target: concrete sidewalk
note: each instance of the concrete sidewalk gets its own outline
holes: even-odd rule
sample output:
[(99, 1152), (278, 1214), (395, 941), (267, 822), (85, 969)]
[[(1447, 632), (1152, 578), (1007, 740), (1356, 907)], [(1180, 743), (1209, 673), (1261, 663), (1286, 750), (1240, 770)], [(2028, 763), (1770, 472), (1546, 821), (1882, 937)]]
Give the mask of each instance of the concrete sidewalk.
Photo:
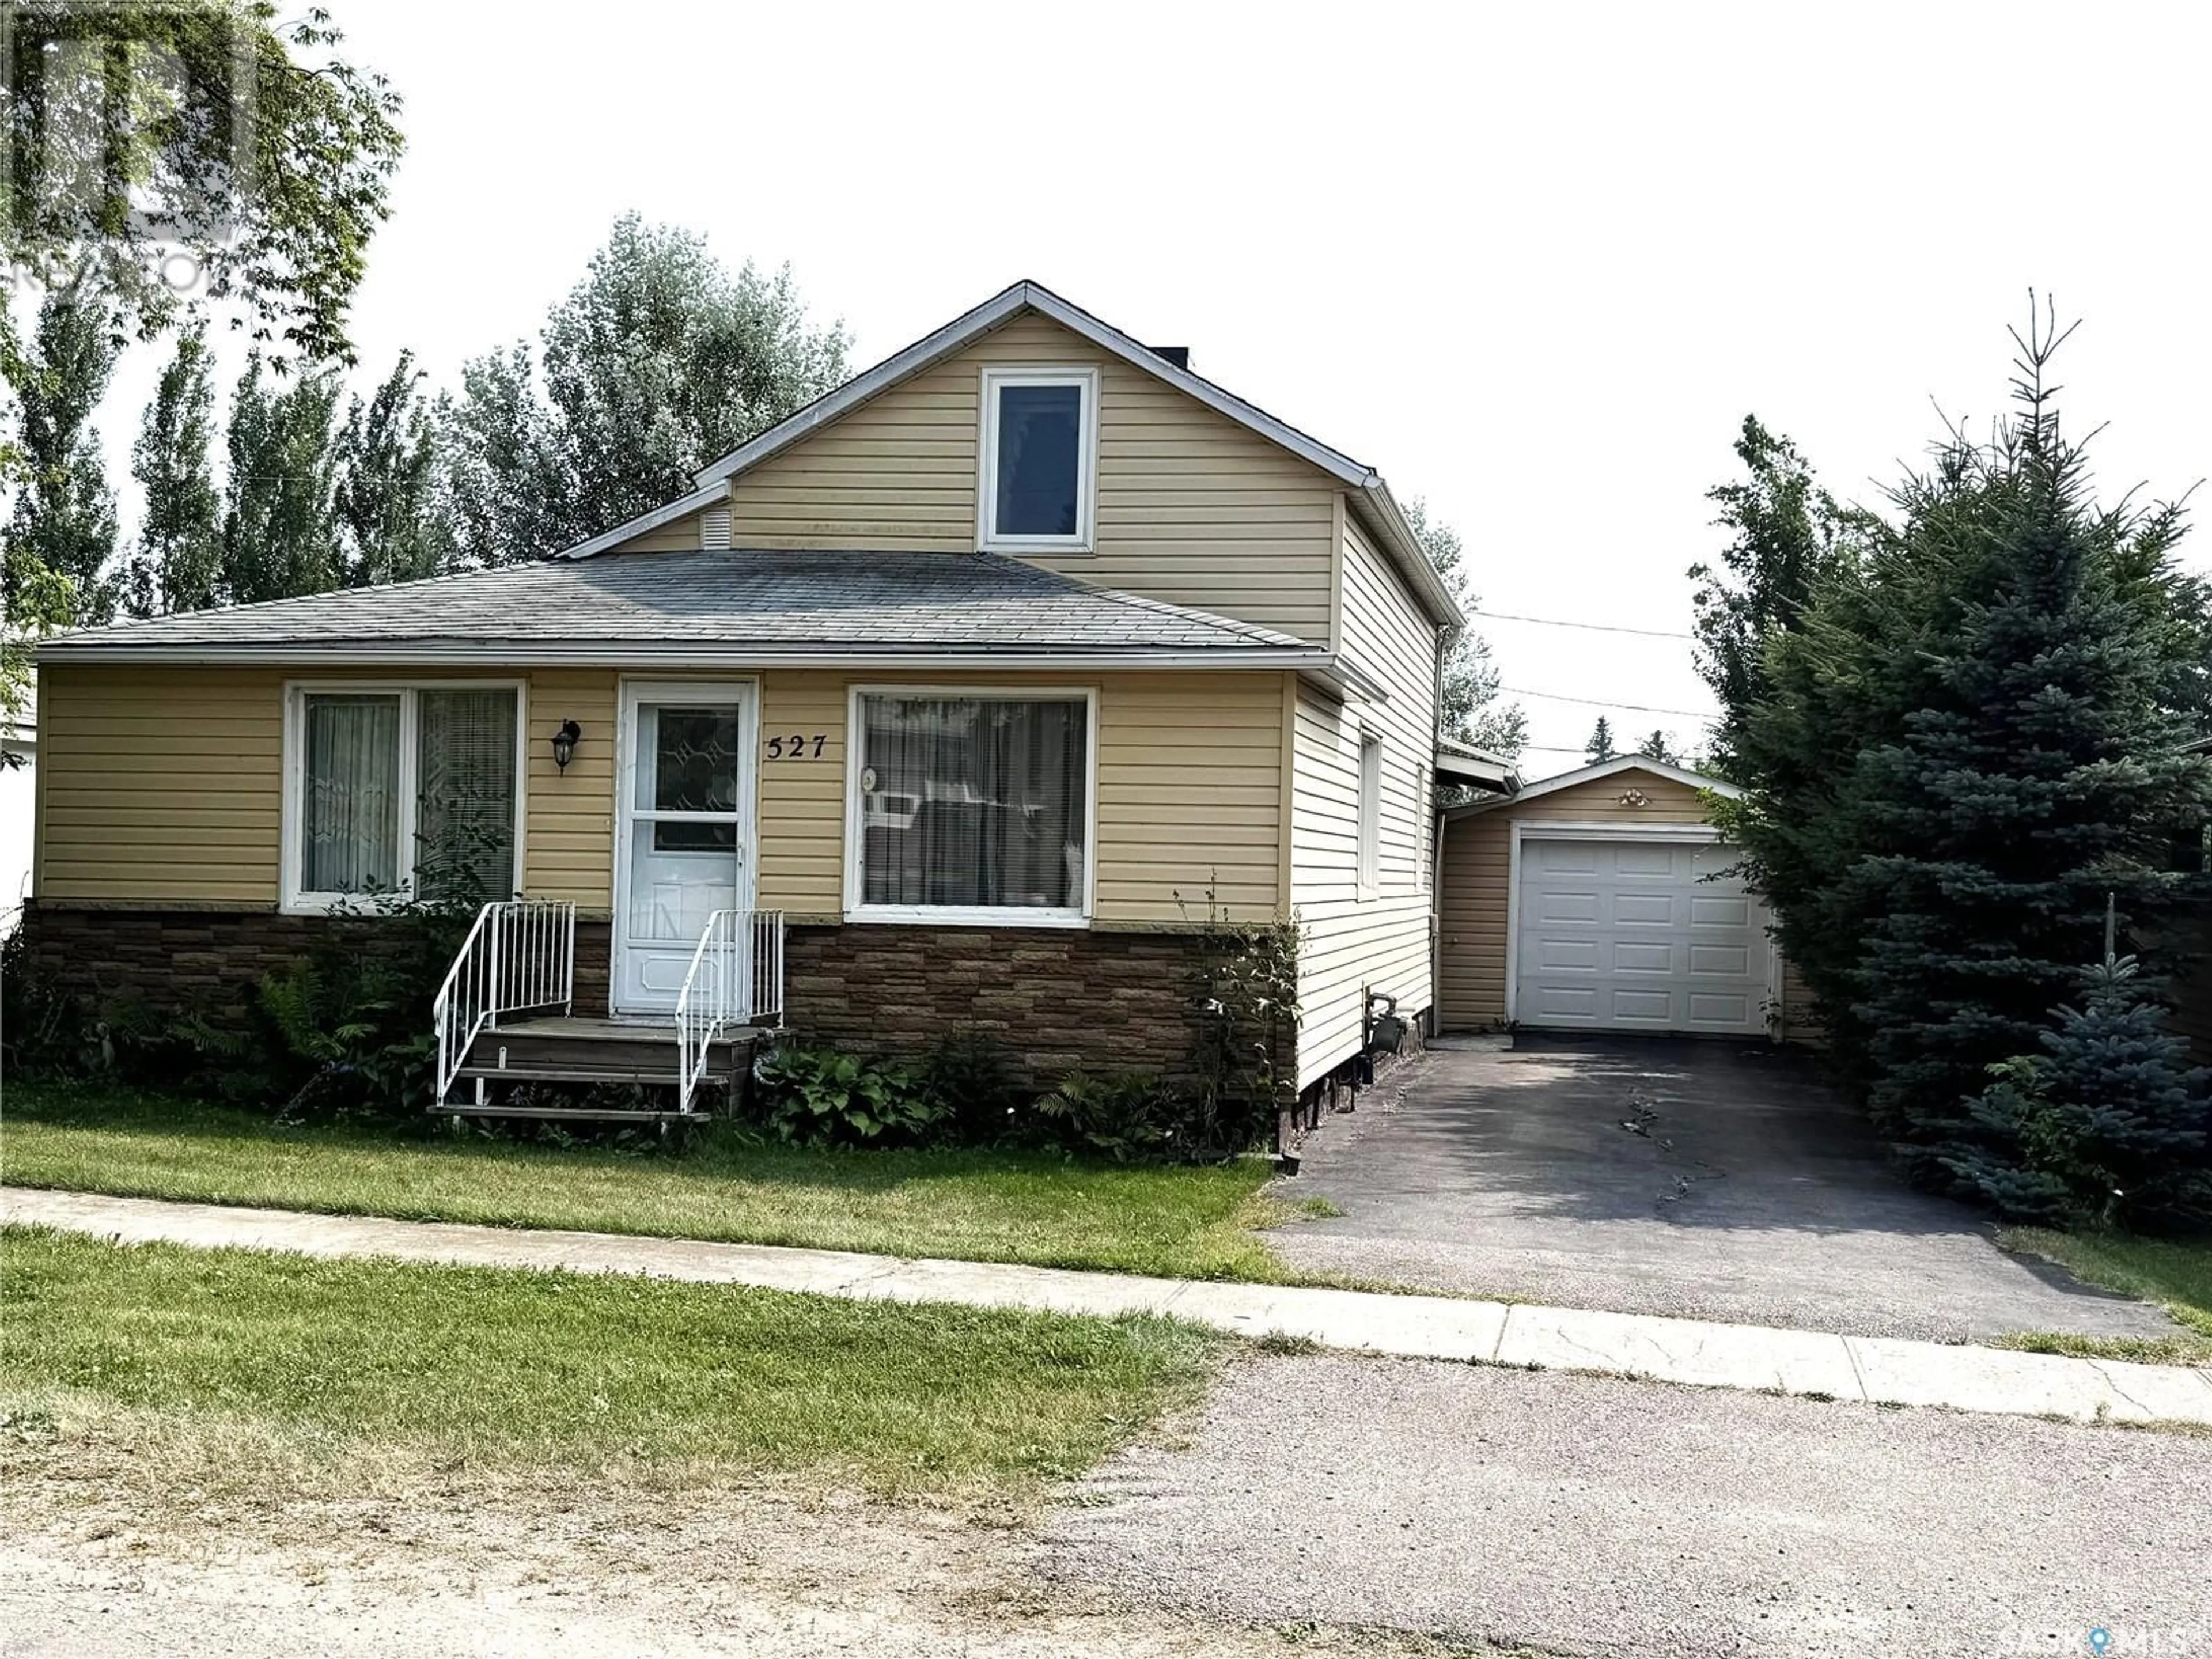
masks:
[(0, 1219), (118, 1241), (272, 1250), (319, 1257), (375, 1257), (442, 1264), (640, 1275), (861, 1299), (951, 1303), (1098, 1316), (1147, 1313), (1181, 1318), (1249, 1338), (1279, 1334), (1333, 1347), (1403, 1357), (1626, 1375), (1678, 1383), (1987, 1413), (2212, 1425), (2212, 1368), (2146, 1365), (1898, 1340), (1431, 1297), (1149, 1278), (1024, 1267), (623, 1236), (322, 1215), (0, 1187)]

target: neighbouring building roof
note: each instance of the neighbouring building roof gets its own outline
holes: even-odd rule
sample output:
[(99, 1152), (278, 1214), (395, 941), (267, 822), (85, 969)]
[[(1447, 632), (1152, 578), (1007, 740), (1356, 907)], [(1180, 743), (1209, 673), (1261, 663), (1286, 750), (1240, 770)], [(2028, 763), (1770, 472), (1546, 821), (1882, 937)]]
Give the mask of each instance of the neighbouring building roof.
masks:
[(1719, 777), (1638, 755), (1629, 755), (1599, 763), (1521, 786), (1517, 793), (1504, 799), (1480, 801), (1449, 810), (1447, 816), (1456, 818), (1510, 805), (1517, 806), (1552, 793), (1631, 771), (1640, 771), (1696, 789), (1708, 790), (1725, 797), (1740, 799), (1744, 792), (1739, 787)]
[(1009, 665), (1028, 660), (1100, 660), (1283, 668), (1357, 677), (1325, 651), (1272, 629), (1091, 585), (1001, 556), (869, 552), (707, 550), (617, 555), (586, 561), (559, 561), (125, 623), (46, 641), (41, 661), (272, 659), (312, 655), (317, 661), (455, 659), (637, 664), (677, 659), (756, 664), (903, 658)]
[(1437, 738), (1434, 769), (1438, 783), (1464, 785), (1509, 795), (1522, 787), (1515, 764), (1505, 757), (1449, 737)]
[(1456, 627), (1465, 620), (1380, 473), (1189, 370), (1185, 363), (1143, 343), (1033, 281), (1020, 281), (825, 395), (699, 471), (695, 491), (562, 552), (562, 558), (588, 558), (726, 497), (729, 480), (833, 422), (902, 381), (941, 362), (1025, 310), (1036, 312), (1114, 356), (1164, 382), (1328, 473), (1352, 489), (1353, 505), (1379, 537), (1384, 550), (1436, 621)]

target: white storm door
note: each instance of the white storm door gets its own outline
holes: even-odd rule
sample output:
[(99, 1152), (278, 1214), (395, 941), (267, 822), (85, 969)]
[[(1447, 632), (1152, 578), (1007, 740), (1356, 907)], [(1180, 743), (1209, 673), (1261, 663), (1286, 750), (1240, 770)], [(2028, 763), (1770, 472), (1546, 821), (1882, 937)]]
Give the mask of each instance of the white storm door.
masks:
[(1765, 1035), (1771, 955), (1765, 905), (1729, 872), (1734, 849), (1711, 842), (1529, 836), (1521, 844), (1514, 1015), (1517, 1024), (1540, 1028), (1741, 1035)]
[(745, 684), (626, 684), (623, 719), (623, 765), (618, 784), (617, 922), (611, 996), (616, 1012), (672, 1012), (702, 935), (716, 909), (750, 908), (753, 887), (752, 763), (756, 713), (753, 688)]

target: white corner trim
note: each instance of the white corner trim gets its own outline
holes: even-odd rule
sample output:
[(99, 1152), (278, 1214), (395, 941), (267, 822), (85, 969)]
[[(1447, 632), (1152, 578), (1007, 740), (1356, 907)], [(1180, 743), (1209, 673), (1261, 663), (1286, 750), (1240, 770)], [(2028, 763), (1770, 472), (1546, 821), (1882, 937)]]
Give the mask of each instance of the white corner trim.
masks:
[[(1053, 367), (986, 363), (981, 368), (978, 410), (978, 495), (975, 513), (977, 551), (1018, 555), (1027, 553), (1089, 553), (1095, 550), (1101, 374), (1096, 365)], [(1077, 528), (1073, 536), (1000, 534), (994, 522), (997, 505), (1000, 391), (1008, 386), (1077, 386), (1081, 400), (1078, 436)]]
[(727, 486), (718, 480), (589, 539), (557, 552), (555, 556), (566, 559), (580, 559), (592, 556), (643, 533), (662, 526), (689, 514), (726, 499), (729, 493)]

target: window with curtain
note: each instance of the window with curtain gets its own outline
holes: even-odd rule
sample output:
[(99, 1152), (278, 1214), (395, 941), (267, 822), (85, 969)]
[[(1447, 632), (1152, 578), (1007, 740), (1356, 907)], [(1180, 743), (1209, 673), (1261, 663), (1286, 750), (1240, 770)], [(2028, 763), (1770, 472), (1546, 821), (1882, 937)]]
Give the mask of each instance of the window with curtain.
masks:
[(951, 697), (872, 693), (860, 697), (860, 799), (857, 806), (861, 908), (1012, 910), (1079, 916), (1085, 910), (1088, 856), (1089, 705), (1081, 697)]
[(516, 884), (518, 693), (504, 687), (301, 692), (296, 727), (301, 749), (296, 763), (290, 897), (313, 904), (344, 896), (410, 890), (422, 897), (474, 901), (512, 896)]

